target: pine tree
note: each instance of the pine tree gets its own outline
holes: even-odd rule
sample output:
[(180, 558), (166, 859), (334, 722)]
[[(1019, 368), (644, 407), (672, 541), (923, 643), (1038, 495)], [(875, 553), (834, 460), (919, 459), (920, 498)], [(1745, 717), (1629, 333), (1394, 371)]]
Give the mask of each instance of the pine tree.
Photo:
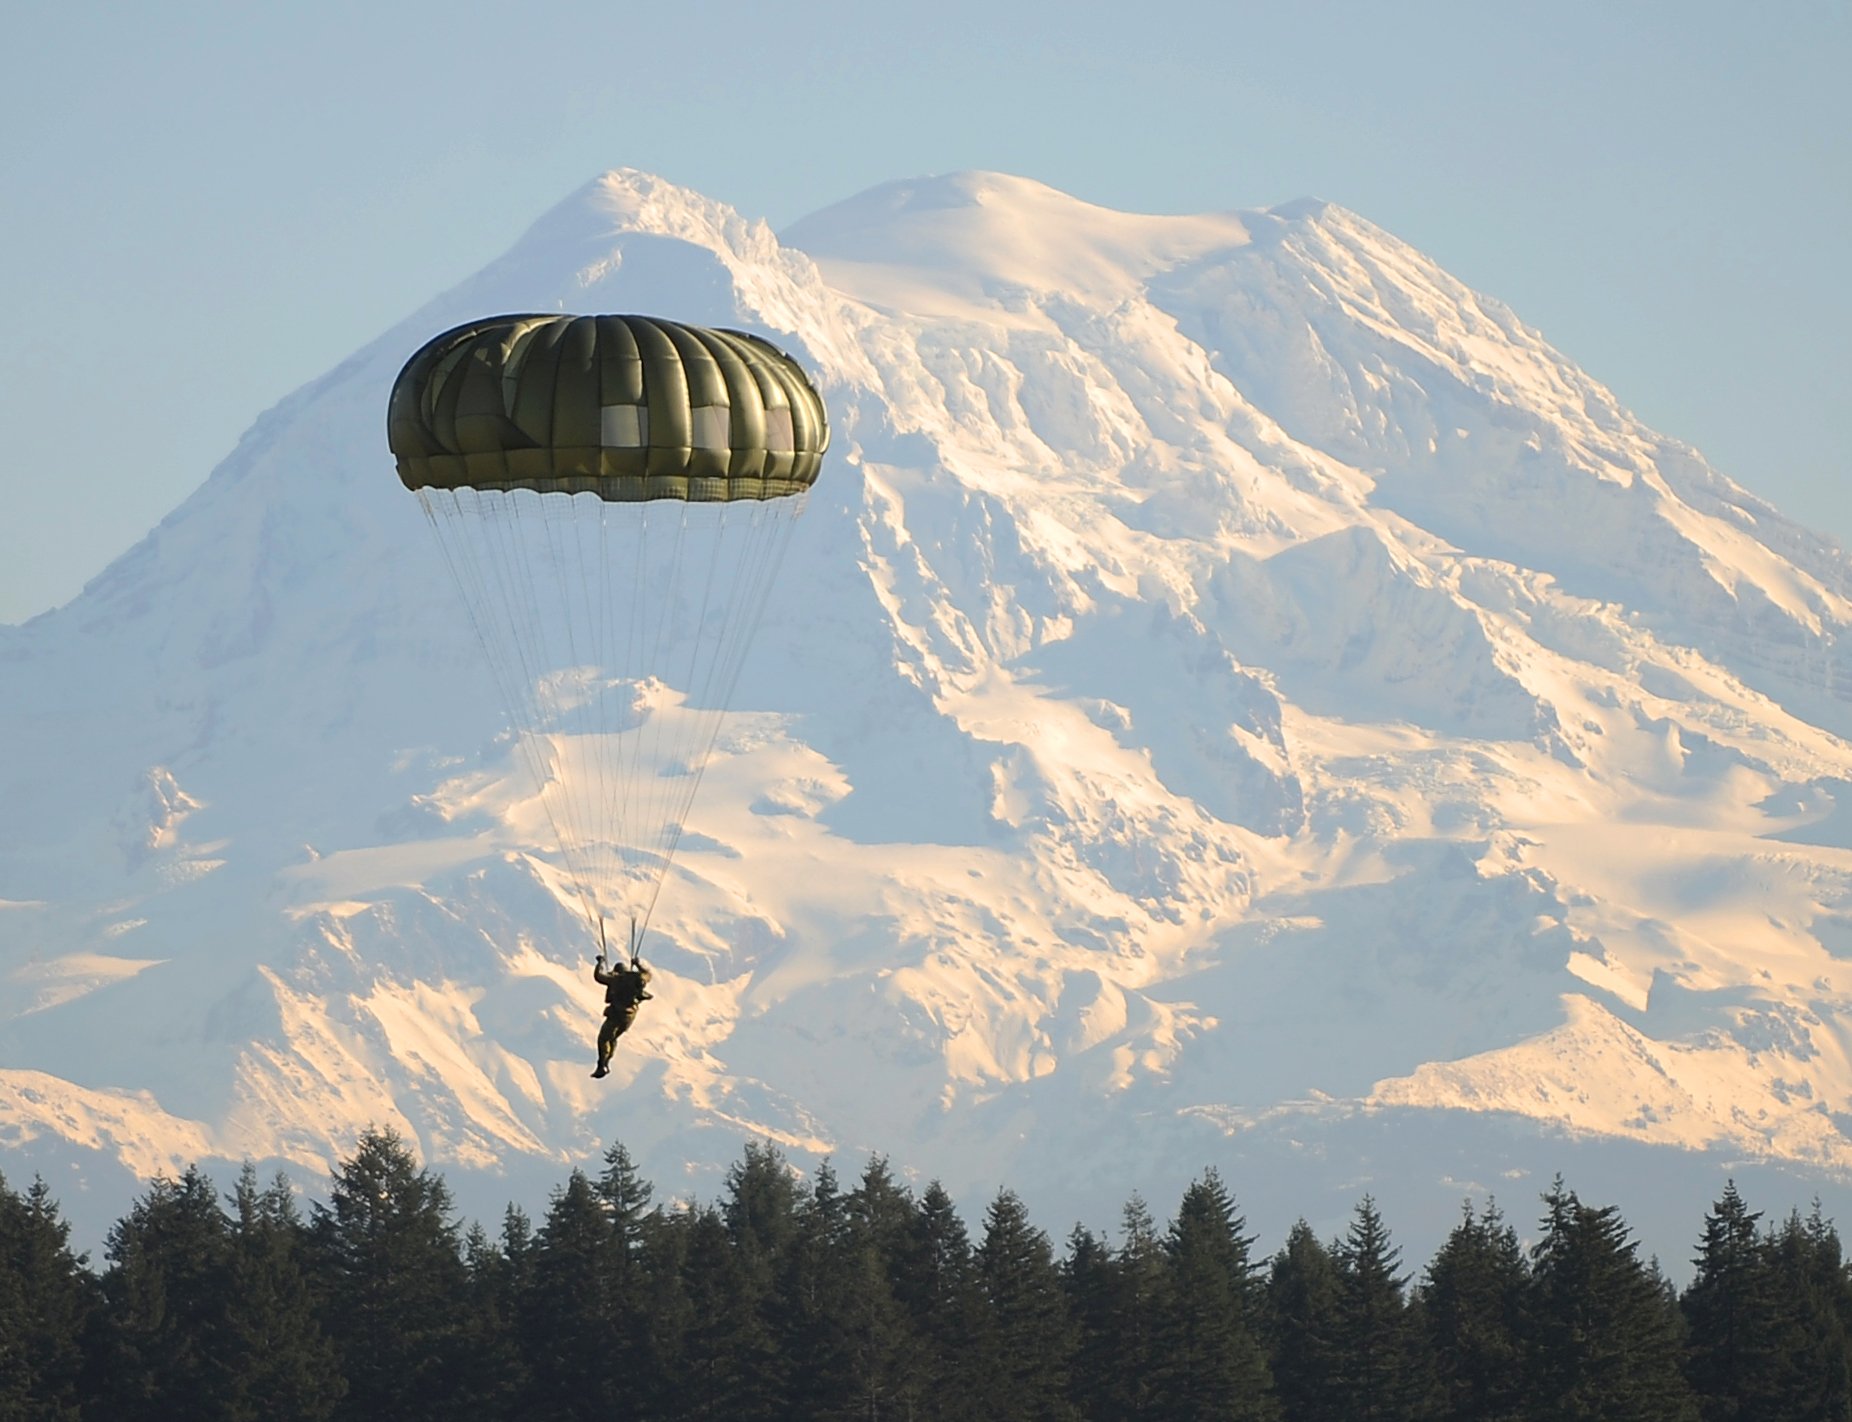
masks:
[(754, 1284), (720, 1212), (709, 1208), (693, 1211), (688, 1218), (682, 1277), (687, 1299), (687, 1320), (676, 1365), (677, 1405), (672, 1415), (717, 1422), (781, 1416), (781, 1398), (768, 1394), (767, 1382), (775, 1360)]
[(922, 1195), (913, 1224), (909, 1274), (897, 1282), (897, 1293), (920, 1343), (922, 1379), (918, 1415), (925, 1422), (959, 1422), (991, 1416), (978, 1354), (985, 1327), (985, 1304), (967, 1231), (950, 1197), (939, 1182), (933, 1180)]
[(786, 1406), (789, 1415), (822, 1418), (856, 1415), (865, 1380), (857, 1372), (856, 1325), (864, 1306), (863, 1292), (870, 1281), (851, 1258), (849, 1209), (829, 1159), (819, 1163), (809, 1189), (800, 1193), (796, 1214), (797, 1229), (779, 1277), (777, 1314), (780, 1321), (780, 1351), (789, 1381)]
[(1186, 1190), (1166, 1242), (1169, 1285), (1159, 1317), (1159, 1340), (1152, 1384), (1158, 1404), (1154, 1415), (1168, 1419), (1271, 1419), (1278, 1415), (1268, 1363), (1257, 1332), (1261, 1299), (1250, 1256), (1252, 1238), (1243, 1234), (1244, 1224), (1217, 1173), (1212, 1168)]
[(646, 1225), (652, 1210), (653, 1188), (634, 1165), (626, 1148), (619, 1142), (614, 1142), (604, 1154), (605, 1169), (596, 1183), (597, 1191), (608, 1207), (610, 1224), (616, 1238), (618, 1279), (620, 1289), (631, 1290), (637, 1286), (633, 1274), (640, 1262)]
[(1292, 1228), (1280, 1253), (1272, 1261), (1267, 1288), (1267, 1312), (1271, 1342), (1270, 1362), (1275, 1394), (1291, 1422), (1349, 1422), (1348, 1402), (1338, 1394), (1336, 1377), (1341, 1323), (1340, 1284), (1336, 1262), (1302, 1218)]
[(1006, 1189), (1000, 1191), (987, 1211), (985, 1235), (975, 1254), (977, 1276), (987, 1303), (984, 1360), (991, 1414), (1029, 1421), (1072, 1418), (1065, 1387), (1075, 1339), (1048, 1235), (1031, 1225), (1021, 1199)]
[(740, 1373), (737, 1417), (783, 1415), (791, 1380), (779, 1344), (782, 1326), (779, 1289), (798, 1236), (799, 1185), (795, 1174), (780, 1152), (769, 1143), (748, 1142), (742, 1161), (729, 1170), (721, 1212), (731, 1244), (742, 1304), (754, 1321), (737, 1336), (736, 1363)]
[(1074, 1361), (1069, 1374), (1069, 1397), (1081, 1416), (1088, 1418), (1125, 1416), (1117, 1407), (1103, 1410), (1118, 1381), (1115, 1358), (1119, 1323), (1115, 1260), (1111, 1248), (1091, 1231), (1078, 1224), (1071, 1230), (1060, 1272), (1075, 1335)]
[(1761, 1216), (1749, 1210), (1731, 1180), (1705, 1219), (1692, 1281), (1681, 1301), (1687, 1325), (1688, 1374), (1706, 1422), (1772, 1418), (1783, 1391), (1780, 1321), (1773, 1271), (1757, 1227)]
[(1546, 1196), (1541, 1238), (1532, 1251), (1533, 1273), (1529, 1311), (1533, 1323), (1530, 1377), (1531, 1407), (1542, 1416), (1617, 1422), (1689, 1422), (1697, 1417), (1695, 1401), (1683, 1376), (1679, 1316), (1654, 1274), (1635, 1257), (1636, 1246), (1613, 1206), (1597, 1209), (1582, 1204), (1558, 1179)]
[(231, 1297), (231, 1232), (212, 1183), (194, 1166), (177, 1181), (159, 1177), (109, 1234), (106, 1251), (111, 1267), (101, 1282), (106, 1304), (101, 1331), (101, 1400), (112, 1417), (162, 1419), (185, 1414), (205, 1420), (233, 1416), (231, 1330), (226, 1308)]
[(1404, 1279), (1396, 1273), (1399, 1257), (1370, 1195), (1365, 1195), (1357, 1206), (1348, 1233), (1333, 1252), (1338, 1269), (1338, 1298), (1336, 1344), (1336, 1381), (1351, 1418), (1364, 1422), (1374, 1419), (1404, 1419), (1418, 1416), (1425, 1398), (1422, 1358), (1404, 1289)]
[(1771, 1415), (1845, 1422), (1852, 1417), (1852, 1284), (1834, 1225), (1823, 1217), (1817, 1200), (1808, 1219), (1795, 1212), (1762, 1243), (1772, 1292), (1780, 1304), (1780, 1328), (1777, 1339), (1778, 1389), (1771, 1405), (1781, 1410)]
[[(697, 1211), (692, 1206), (666, 1211), (657, 1207), (639, 1219), (637, 1249), (629, 1287), (643, 1322), (643, 1352), (632, 1367), (639, 1389), (639, 1414), (653, 1419), (696, 1416), (686, 1383), (690, 1370), (691, 1335), (697, 1321), (689, 1290), (689, 1248)], [(724, 1228), (714, 1215), (714, 1224), (724, 1245)]]
[(33, 1403), (31, 1395), (31, 1361), (26, 1348), (27, 1328), (26, 1315), (27, 1305), (23, 1283), (0, 1248), (0, 1417), (26, 1417), (31, 1415)]
[(1101, 1399), (1097, 1416), (1138, 1418), (1158, 1415), (1154, 1379), (1161, 1365), (1162, 1321), (1168, 1312), (1172, 1278), (1164, 1242), (1144, 1201), (1135, 1193), (1122, 1210), (1120, 1244), (1112, 1265), (1116, 1321), (1110, 1355), (1114, 1378)]
[(575, 1170), (554, 1196), (531, 1253), (529, 1286), (520, 1316), (526, 1366), (531, 1378), (530, 1403), (547, 1415), (565, 1418), (620, 1418), (632, 1415), (636, 1389), (631, 1374), (641, 1349), (641, 1326), (620, 1286), (620, 1243), (609, 1216), (609, 1206), (585, 1175)]
[(895, 1181), (884, 1158), (871, 1157), (857, 1185), (846, 1199), (847, 1239), (851, 1297), (848, 1315), (852, 1367), (856, 1391), (855, 1416), (868, 1418), (920, 1416), (925, 1384), (924, 1347), (903, 1300), (906, 1284), (918, 1262), (915, 1204), (907, 1190)]
[(69, 1229), (43, 1180), (36, 1180), (24, 1197), (13, 1192), (0, 1175), (0, 1416), (70, 1420), (78, 1417), (84, 1361), (83, 1339), (99, 1300), (95, 1281), (87, 1270), (85, 1257), (70, 1252)]
[(1529, 1284), (1528, 1268), (1516, 1233), (1492, 1203), (1477, 1217), (1469, 1201), (1464, 1215), (1429, 1265), (1423, 1297), (1424, 1321), (1437, 1370), (1438, 1416), (1446, 1422), (1518, 1422), (1525, 1414), (1524, 1341), (1526, 1326), (1524, 1306)]
[(397, 1132), (370, 1130), (361, 1136), (353, 1156), (339, 1164), (327, 1205), (314, 1205), (308, 1252), (322, 1326), (335, 1344), (349, 1388), (338, 1417), (413, 1419), (454, 1417), (470, 1405), (463, 1355), (468, 1333), (468, 1291), (448, 1189), (440, 1178), (420, 1168)]
[(242, 1422), (287, 1417), (313, 1422), (332, 1416), (346, 1390), (333, 1346), (319, 1325), (302, 1263), (303, 1224), (287, 1179), (279, 1173), (266, 1189), (259, 1189), (255, 1170), (247, 1161), (233, 1190), (229, 1274), (227, 1365), (229, 1376), (229, 1415)]
[[(516, 1266), (499, 1243), (478, 1223), (473, 1223), (463, 1237), (462, 1252), (466, 1284), (462, 1347), (464, 1359), (463, 1389), (470, 1400), (472, 1418), (479, 1422), (526, 1417), (533, 1386), (523, 1350), (519, 1294), (515, 1284)], [(504, 1217), (504, 1240), (511, 1215), (519, 1214), (511, 1207)]]

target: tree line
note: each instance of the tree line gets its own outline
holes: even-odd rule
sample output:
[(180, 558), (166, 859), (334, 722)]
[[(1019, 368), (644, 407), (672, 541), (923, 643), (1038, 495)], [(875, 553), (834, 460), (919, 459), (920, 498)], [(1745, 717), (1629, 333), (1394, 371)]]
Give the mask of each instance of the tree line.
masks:
[(620, 1143), (553, 1192), (540, 1225), (510, 1205), (497, 1235), (457, 1221), (447, 1186), (391, 1132), (369, 1131), (336, 1170), (327, 1200), (303, 1209), (285, 1176), (263, 1185), (248, 1164), (227, 1197), (198, 1169), (155, 1181), (108, 1234), (101, 1272), (70, 1249), (69, 1228), (42, 1179), (20, 1194), (0, 1176), (0, 1418), (155, 1419), (597, 1418), (602, 1419), (1165, 1419), (1490, 1422), (1852, 1419), (1852, 1271), (1821, 1208), (1765, 1224), (1730, 1185), (1701, 1222), (1691, 1281), (1681, 1294), (1638, 1249), (1615, 1208), (1586, 1205), (1559, 1178), (1545, 1194), (1529, 1248), (1494, 1204), (1472, 1205), (1423, 1270), (1406, 1269), (1374, 1202), (1365, 1195), (1342, 1235), (1323, 1241), (1301, 1220), (1271, 1258), (1258, 1257), (1234, 1197), (1213, 1169), (1192, 1183), (1163, 1227), (1135, 1195), (1112, 1238), (1075, 1226), (1059, 1249), (1009, 1189), (997, 1193), (974, 1234), (937, 1182), (916, 1195), (875, 1157), (847, 1190), (827, 1161), (806, 1179), (770, 1144), (747, 1145), (716, 1202), (659, 1204)]

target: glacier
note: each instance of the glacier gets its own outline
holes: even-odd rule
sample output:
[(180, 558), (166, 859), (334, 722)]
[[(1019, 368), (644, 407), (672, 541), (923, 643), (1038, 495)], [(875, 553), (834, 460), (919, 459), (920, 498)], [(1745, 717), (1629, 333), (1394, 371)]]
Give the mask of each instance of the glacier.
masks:
[[(1464, 1194), (1495, 1195), (1518, 1222), (1556, 1169), (1678, 1254), (1727, 1173), (1765, 1207), (1852, 1200), (1852, 669), (1840, 644), (1852, 610), (1848, 557), (1638, 419), (1513, 313), (1358, 215), (1324, 201), (1194, 217), (1114, 213), (1021, 177), (971, 172), (885, 184), (775, 232), (712, 199), (624, 168), (573, 193), (500, 258), (263, 415), (197, 491), (68, 605), (0, 635), (0, 1171), (41, 1170), (91, 1237), (151, 1174), (255, 1160), (314, 1188), (367, 1125), (399, 1129), (480, 1219), (539, 1195), (619, 1139), (661, 1190), (712, 1197), (746, 1139), (771, 1140), (798, 1166), (877, 1154), (975, 1208), (1008, 1185), (1046, 1225), (1109, 1222), (1135, 1190), (1161, 1211), (1206, 1164), (1220, 1168), (1270, 1248), (1299, 1214), (1325, 1228), (1367, 1191), (1415, 1244), (1440, 1237)], [(836, 443), (794, 539), (649, 937), (656, 993), (604, 1083), (588, 1079), (598, 1015), (587, 939), (456, 595), (383, 445), (385, 396), (404, 358), (435, 331), (488, 312), (641, 311), (764, 333), (818, 374)]]

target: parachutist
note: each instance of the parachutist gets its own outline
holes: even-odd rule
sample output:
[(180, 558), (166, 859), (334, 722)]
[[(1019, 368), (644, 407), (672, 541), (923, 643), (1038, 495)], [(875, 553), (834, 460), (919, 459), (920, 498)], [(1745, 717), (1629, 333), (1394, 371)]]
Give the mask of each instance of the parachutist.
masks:
[(598, 1059), (596, 1069), (590, 1074), (595, 1078), (602, 1078), (608, 1074), (610, 1060), (618, 1038), (632, 1025), (641, 1002), (652, 998), (647, 989), (651, 976), (650, 968), (634, 955), (628, 967), (620, 963), (615, 969), (607, 970), (605, 955), (601, 952), (597, 958), (593, 974), (594, 980), (606, 988), (605, 1015), (598, 1039)]

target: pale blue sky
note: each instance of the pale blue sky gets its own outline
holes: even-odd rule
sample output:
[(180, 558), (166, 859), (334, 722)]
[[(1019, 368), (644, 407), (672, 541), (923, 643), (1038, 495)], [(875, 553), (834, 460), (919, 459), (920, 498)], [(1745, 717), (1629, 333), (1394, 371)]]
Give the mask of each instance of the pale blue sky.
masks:
[(258, 413), (502, 251), (545, 209), (605, 168), (636, 165), (779, 226), (888, 179), (975, 168), (1023, 174), (1105, 206), (1160, 213), (1259, 207), (1313, 194), (1356, 209), (1511, 306), (1657, 428), (1695, 443), (1724, 471), (1800, 519), (1852, 543), (1846, 440), (1852, 371), (1852, 7), (1844, 0), (1743, 3), (1246, 3), (1230, 0), (705, 3), (377, 0), (294, 4), (8, 0), (0, 8), (0, 302), (16, 332), (0, 349), (0, 417), (11, 434), (0, 462), (0, 623), (64, 602), (197, 485)]

